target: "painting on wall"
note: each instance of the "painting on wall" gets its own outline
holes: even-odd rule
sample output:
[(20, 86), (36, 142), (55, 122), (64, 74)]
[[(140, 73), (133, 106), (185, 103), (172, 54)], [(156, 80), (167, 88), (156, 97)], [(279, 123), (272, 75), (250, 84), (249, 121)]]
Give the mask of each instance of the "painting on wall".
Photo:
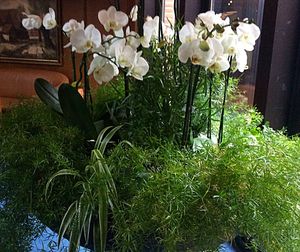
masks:
[(26, 16), (31, 14), (40, 16), (42, 19), (45, 14), (49, 12), (49, 7), (55, 10), (57, 23), (59, 23), (60, 11), (60, 0), (0, 0), (0, 62), (24, 63), (33, 64), (49, 64), (60, 65), (62, 61), (61, 35), (58, 27), (47, 31), (42, 25), (39, 29), (26, 30), (22, 25), (22, 19), (26, 18)]

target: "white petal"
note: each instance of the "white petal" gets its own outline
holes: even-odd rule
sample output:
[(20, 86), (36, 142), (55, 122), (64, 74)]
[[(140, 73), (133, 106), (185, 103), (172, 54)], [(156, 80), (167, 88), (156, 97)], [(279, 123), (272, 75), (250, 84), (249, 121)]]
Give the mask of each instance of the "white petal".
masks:
[(102, 68), (107, 61), (105, 58), (98, 55), (99, 56), (94, 57), (94, 58), (91, 63), (88, 71), (88, 75), (89, 75), (97, 68)]
[(71, 45), (75, 48), (78, 53), (82, 53), (86, 52), (85, 45), (87, 41), (85, 34), (85, 31), (80, 29), (73, 32), (70, 37), (70, 41)]
[(54, 9), (50, 8), (49, 9), (49, 14), (50, 14), (52, 19), (55, 19), (56, 15), (55, 17), (55, 13)]
[(115, 15), (115, 21), (119, 24), (120, 28), (116, 28), (116, 30), (118, 30), (123, 27), (127, 25), (128, 21), (128, 16), (124, 13), (120, 11), (118, 11)]
[(134, 5), (131, 10), (130, 13), (129, 18), (130, 16), (130, 18), (133, 22), (137, 21), (138, 11), (138, 6), (136, 5)]
[(181, 43), (186, 43), (190, 42), (195, 39), (196, 39), (195, 28), (193, 24), (189, 22), (186, 22), (186, 23), (179, 32), (179, 39)]
[(178, 56), (179, 60), (183, 63), (186, 63), (191, 56), (192, 52), (191, 47), (189, 43), (186, 43), (182, 44), (179, 48), (178, 52)]

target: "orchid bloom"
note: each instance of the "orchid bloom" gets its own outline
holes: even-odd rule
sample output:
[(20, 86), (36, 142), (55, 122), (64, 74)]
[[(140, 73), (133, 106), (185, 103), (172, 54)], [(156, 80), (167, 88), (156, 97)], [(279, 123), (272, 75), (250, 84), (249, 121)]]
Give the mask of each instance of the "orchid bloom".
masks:
[(22, 14), (26, 16), (26, 18), (22, 19), (22, 24), (25, 29), (30, 30), (35, 29), (39, 29), (41, 27), (42, 23), (42, 21), (40, 17), (36, 15), (28, 14), (24, 12)]
[(97, 82), (98, 84), (102, 84), (103, 82), (107, 82), (111, 81), (114, 77), (115, 76), (119, 74), (119, 71), (117, 67), (111, 62), (107, 59), (99, 55), (97, 55), (92, 61), (89, 68), (88, 75), (90, 75), (93, 73), (94, 78)]
[(254, 49), (255, 42), (258, 38), (260, 35), (260, 30), (258, 26), (252, 23), (250, 24), (242, 22), (241, 22), (237, 28), (237, 34), (239, 38), (239, 40), (242, 44), (244, 49), (247, 51), (253, 51)]
[(209, 70), (213, 73), (220, 73), (225, 71), (229, 69), (230, 67), (230, 65), (227, 57), (225, 56), (220, 56), (216, 58), (214, 62), (209, 68)]
[(229, 21), (229, 19), (225, 19), (227, 20), (225, 21), (221, 18), (221, 14), (217, 14), (213, 11), (207, 11), (207, 12), (199, 14), (197, 18), (201, 23), (201, 25), (205, 26), (210, 31), (213, 29), (215, 24), (223, 25), (225, 23)]
[(235, 58), (234, 60), (236, 64), (236, 69), (233, 69), (233, 71), (238, 70), (239, 72), (243, 72), (248, 69), (247, 62), (247, 54), (245, 50), (243, 48), (239, 47)]
[(125, 47), (120, 46), (116, 48), (116, 57), (117, 63), (120, 67), (125, 68), (130, 68), (133, 66), (135, 58), (135, 54), (136, 54), (135, 50), (133, 50), (133, 48), (128, 45), (124, 46)]
[(98, 18), (100, 22), (104, 27), (107, 32), (111, 31), (109, 30), (117, 31), (121, 30), (123, 27), (127, 25), (128, 21), (128, 16), (124, 13), (120, 11), (117, 11), (115, 7), (113, 6), (111, 6), (107, 9), (109, 10), (103, 10), (99, 11), (98, 16)]
[(131, 10), (130, 13), (129, 18), (130, 16), (130, 18), (133, 22), (137, 21), (138, 13), (138, 6), (136, 5), (134, 5)]
[(86, 30), (80, 29), (76, 30), (71, 33), (70, 39), (70, 43), (77, 53), (85, 53), (91, 49), (95, 49), (101, 46), (101, 35), (98, 29), (96, 29), (94, 25), (90, 24), (84, 29)]
[(195, 28), (193, 24), (189, 22), (186, 22), (186, 23), (181, 29), (179, 32), (179, 39), (181, 43), (189, 43), (196, 39), (197, 39), (197, 35), (195, 31)]
[(132, 67), (128, 72), (128, 75), (133, 76), (134, 78), (139, 80), (143, 80), (143, 76), (146, 75), (149, 70), (149, 66), (147, 61), (142, 57), (141, 56), (142, 52), (141, 51), (137, 53), (136, 54), (134, 59), (134, 63)]
[(55, 28), (57, 25), (57, 23), (55, 17), (55, 11), (51, 8), (49, 8), (49, 12), (44, 16), (43, 21), (43, 25), (47, 31), (48, 30)]
[(116, 57), (116, 51), (120, 49), (117, 48), (122, 48), (125, 46), (126, 42), (126, 40), (124, 39), (120, 39), (116, 38), (112, 35), (111, 34), (107, 36), (103, 36), (103, 44), (106, 53), (109, 57), (114, 58)]
[(128, 26), (126, 29), (126, 44), (130, 46), (134, 49), (136, 50), (140, 45), (141, 44), (140, 40), (140, 36), (138, 35), (139, 34), (133, 31), (130, 31), (130, 27)]
[(153, 18), (148, 16), (146, 19), (146, 21), (143, 26), (143, 36), (141, 39), (141, 43), (144, 48), (148, 48), (150, 47), (150, 43), (152, 39), (157, 39), (159, 34), (159, 18), (160, 17), (156, 16)]
[(63, 28), (64, 33), (69, 37), (70, 37), (71, 33), (75, 31), (80, 29), (84, 30), (84, 21), (81, 21), (80, 23), (74, 19), (70, 19), (67, 23), (64, 24), (62, 30)]

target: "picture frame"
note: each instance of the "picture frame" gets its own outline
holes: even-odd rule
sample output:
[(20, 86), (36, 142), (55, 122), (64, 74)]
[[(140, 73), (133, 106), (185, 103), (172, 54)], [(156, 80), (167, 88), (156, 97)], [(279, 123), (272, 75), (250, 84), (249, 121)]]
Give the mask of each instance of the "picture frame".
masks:
[(62, 65), (62, 49), (61, 32), (58, 27), (47, 31), (42, 25), (39, 29), (26, 30), (22, 24), (22, 19), (26, 18), (26, 14), (31, 14), (40, 16), (42, 20), (45, 14), (49, 12), (49, 7), (55, 10), (57, 23), (60, 24), (61, 16), (60, 8), (61, 4), (61, 0), (0, 0), (0, 62), (15, 63), (35, 64), (58, 65)]

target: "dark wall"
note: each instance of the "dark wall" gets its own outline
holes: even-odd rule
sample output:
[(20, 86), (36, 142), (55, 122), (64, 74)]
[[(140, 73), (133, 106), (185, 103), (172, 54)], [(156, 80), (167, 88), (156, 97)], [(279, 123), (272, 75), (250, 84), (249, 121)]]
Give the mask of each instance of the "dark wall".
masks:
[(258, 108), (265, 116), (266, 121), (269, 121), (273, 128), (279, 129), (287, 125), (291, 103), (294, 86), (294, 79), (296, 68), (297, 53), (299, 42), (299, 29), (300, 21), (299, 17), (300, 5), (300, 0), (266, 0), (265, 4), (261, 43), (260, 54), (254, 103), (256, 104)]

